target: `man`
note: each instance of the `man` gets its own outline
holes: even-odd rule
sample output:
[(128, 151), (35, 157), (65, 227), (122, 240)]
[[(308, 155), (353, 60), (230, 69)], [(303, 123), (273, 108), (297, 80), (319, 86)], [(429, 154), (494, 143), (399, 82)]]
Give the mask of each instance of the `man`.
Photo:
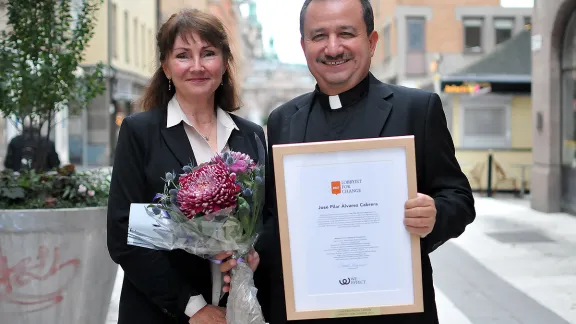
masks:
[[(374, 30), (373, 12), (369, 0), (305, 0), (300, 17), (301, 43), (310, 70), (317, 82), (316, 90), (298, 97), (274, 110), (268, 120), (269, 157), (273, 160), (272, 145), (280, 144), (410, 135), (415, 137), (418, 197), (405, 203), (405, 223), (407, 232), (421, 236), (424, 313), (302, 321), (294, 323), (342, 323), (427, 324), (438, 323), (429, 253), (451, 238), (458, 237), (475, 218), (474, 202), (469, 183), (459, 167), (439, 96), (419, 90), (383, 84), (368, 71), (379, 35)], [(262, 247), (260, 251), (260, 268), (256, 271), (255, 278), (261, 297), (261, 304), (269, 324), (287, 324), (275, 194), (273, 162), (271, 161), (267, 170), (267, 187), (270, 212), (266, 221), (273, 230), (262, 237)]]
[[(23, 169), (38, 169), (37, 165), (41, 162), (37, 159), (44, 154), (44, 164), (42, 170), (51, 170), (60, 166), (60, 160), (56, 151), (54, 142), (49, 140), (45, 137), (41, 136), (39, 131), (27, 123), (24, 124), (22, 134), (15, 136), (8, 145), (6, 157), (4, 163), (5, 168), (15, 171), (19, 171)], [(46, 153), (41, 151), (46, 149)]]

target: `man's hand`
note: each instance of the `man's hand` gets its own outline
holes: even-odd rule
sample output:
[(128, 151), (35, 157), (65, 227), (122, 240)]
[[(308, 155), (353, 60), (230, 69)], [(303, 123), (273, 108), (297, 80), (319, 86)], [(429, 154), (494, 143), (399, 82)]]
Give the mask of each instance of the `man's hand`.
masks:
[(404, 223), (409, 233), (418, 235), (422, 238), (426, 237), (432, 231), (435, 224), (437, 211), (436, 211), (434, 199), (426, 195), (418, 193), (417, 198), (409, 199), (405, 204), (405, 216)]
[[(229, 292), (230, 287), (229, 286), (231, 279), (230, 274), (229, 276), (229, 271), (237, 265), (237, 261), (235, 259), (231, 259), (222, 263), (219, 270), (225, 274), (223, 279), (225, 284), (223, 285), (222, 292)], [(259, 264), (260, 259), (258, 254), (253, 248), (249, 254), (247, 260), (249, 267), (254, 273)], [(233, 254), (230, 252), (227, 252), (216, 255), (216, 260), (224, 260)]]
[(226, 324), (226, 312), (224, 308), (211, 305), (206, 305), (192, 316), (189, 320), (188, 324)]

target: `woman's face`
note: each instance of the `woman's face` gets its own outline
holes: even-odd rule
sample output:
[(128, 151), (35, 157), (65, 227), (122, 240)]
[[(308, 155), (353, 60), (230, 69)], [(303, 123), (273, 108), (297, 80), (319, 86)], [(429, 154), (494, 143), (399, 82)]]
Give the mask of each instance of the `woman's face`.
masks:
[(180, 34), (176, 37), (173, 48), (162, 65), (165, 74), (170, 79), (178, 94), (187, 97), (206, 97), (213, 96), (216, 90), (221, 84), (223, 75), (226, 71), (224, 60), (221, 50), (202, 40), (198, 34), (194, 33), (184, 39)]

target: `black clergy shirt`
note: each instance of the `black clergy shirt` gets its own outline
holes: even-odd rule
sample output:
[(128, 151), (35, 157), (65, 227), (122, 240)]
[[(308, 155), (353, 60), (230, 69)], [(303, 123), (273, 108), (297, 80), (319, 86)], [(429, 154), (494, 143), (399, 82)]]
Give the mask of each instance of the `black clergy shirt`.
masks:
[(332, 141), (350, 139), (354, 138), (354, 134), (358, 134), (357, 130), (363, 127), (364, 117), (367, 103), (369, 84), (369, 78), (365, 77), (359, 84), (347, 91), (335, 96), (329, 96), (323, 93), (316, 87), (313, 103), (308, 118), (305, 137), (305, 142)]

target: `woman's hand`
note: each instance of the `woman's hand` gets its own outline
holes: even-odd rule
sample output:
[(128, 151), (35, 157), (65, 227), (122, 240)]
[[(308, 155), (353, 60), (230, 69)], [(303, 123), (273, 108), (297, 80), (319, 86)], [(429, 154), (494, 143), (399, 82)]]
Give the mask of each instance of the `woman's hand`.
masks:
[(226, 312), (224, 308), (211, 305), (206, 305), (192, 316), (189, 320), (188, 324), (226, 324)]
[[(229, 292), (230, 289), (229, 284), (231, 280), (229, 273), (229, 271), (237, 265), (237, 261), (235, 259), (231, 259), (225, 262), (220, 265), (220, 270), (225, 274), (223, 279), (225, 283), (222, 288), (222, 292)], [(260, 259), (258, 254), (253, 248), (249, 253), (247, 260), (247, 262), (252, 272), (255, 272), (259, 264)], [(216, 255), (216, 260), (224, 260), (233, 254), (230, 252), (227, 252)]]

